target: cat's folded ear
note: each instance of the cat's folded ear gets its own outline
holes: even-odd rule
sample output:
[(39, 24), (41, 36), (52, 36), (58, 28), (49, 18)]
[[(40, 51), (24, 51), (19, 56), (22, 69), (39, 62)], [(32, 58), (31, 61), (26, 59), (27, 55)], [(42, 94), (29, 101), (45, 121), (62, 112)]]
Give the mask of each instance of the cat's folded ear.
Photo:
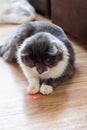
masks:
[(63, 52), (57, 47), (58, 46), (54, 44), (52, 47), (50, 47), (48, 54), (54, 56), (58, 54), (61, 54)]

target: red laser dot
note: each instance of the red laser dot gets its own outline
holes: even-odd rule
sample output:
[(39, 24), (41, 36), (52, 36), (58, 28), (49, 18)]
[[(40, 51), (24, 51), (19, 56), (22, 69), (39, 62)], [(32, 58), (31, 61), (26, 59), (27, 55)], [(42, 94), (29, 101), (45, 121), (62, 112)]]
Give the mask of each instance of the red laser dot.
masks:
[(32, 96), (32, 99), (35, 100), (37, 99), (37, 96)]

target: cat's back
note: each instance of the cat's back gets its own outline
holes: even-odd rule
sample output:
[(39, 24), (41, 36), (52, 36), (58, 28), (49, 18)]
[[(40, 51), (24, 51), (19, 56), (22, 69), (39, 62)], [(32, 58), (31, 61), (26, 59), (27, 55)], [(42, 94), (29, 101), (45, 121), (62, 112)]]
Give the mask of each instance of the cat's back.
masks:
[(39, 32), (47, 32), (51, 34), (60, 40), (61, 40), (68, 50), (72, 58), (73, 56), (74, 58), (74, 50), (72, 45), (70, 41), (62, 28), (57, 25), (55, 25), (55, 24), (42, 21), (31, 21), (33, 22), (26, 23), (21, 25), (20, 28), (22, 30), (19, 31), (22, 35), (24, 31), (24, 35), (26, 35), (25, 38), (28, 37), (30, 37), (35, 34)]
[(36, 22), (31, 22), (29, 23), (32, 27), (34, 31), (34, 33), (41, 32), (48, 32), (55, 36), (56, 37), (63, 41), (68, 40), (68, 39), (65, 33), (62, 28), (52, 23), (45, 22), (41, 21), (34, 21)]

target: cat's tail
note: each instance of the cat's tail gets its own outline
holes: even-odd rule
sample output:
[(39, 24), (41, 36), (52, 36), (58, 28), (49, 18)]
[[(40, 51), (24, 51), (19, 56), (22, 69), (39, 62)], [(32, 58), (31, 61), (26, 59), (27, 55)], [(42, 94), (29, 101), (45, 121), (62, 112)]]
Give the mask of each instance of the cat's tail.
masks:
[(16, 48), (15, 47), (11, 48), (12, 47), (7, 45), (9, 44), (3, 44), (5, 45), (0, 45), (0, 57), (3, 57), (4, 60), (8, 62), (16, 62), (17, 61), (15, 53), (16, 53)]

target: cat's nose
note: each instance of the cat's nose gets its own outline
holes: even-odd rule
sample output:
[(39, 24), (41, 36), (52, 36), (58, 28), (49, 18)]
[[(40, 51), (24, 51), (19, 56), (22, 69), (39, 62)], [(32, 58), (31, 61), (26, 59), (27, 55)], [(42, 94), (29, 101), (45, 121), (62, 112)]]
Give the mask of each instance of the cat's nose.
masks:
[(41, 74), (44, 72), (42, 68), (37, 68), (38, 73)]
[(43, 67), (45, 68), (37, 68), (38, 73), (41, 74), (45, 72), (46, 70), (47, 72), (47, 68)]

